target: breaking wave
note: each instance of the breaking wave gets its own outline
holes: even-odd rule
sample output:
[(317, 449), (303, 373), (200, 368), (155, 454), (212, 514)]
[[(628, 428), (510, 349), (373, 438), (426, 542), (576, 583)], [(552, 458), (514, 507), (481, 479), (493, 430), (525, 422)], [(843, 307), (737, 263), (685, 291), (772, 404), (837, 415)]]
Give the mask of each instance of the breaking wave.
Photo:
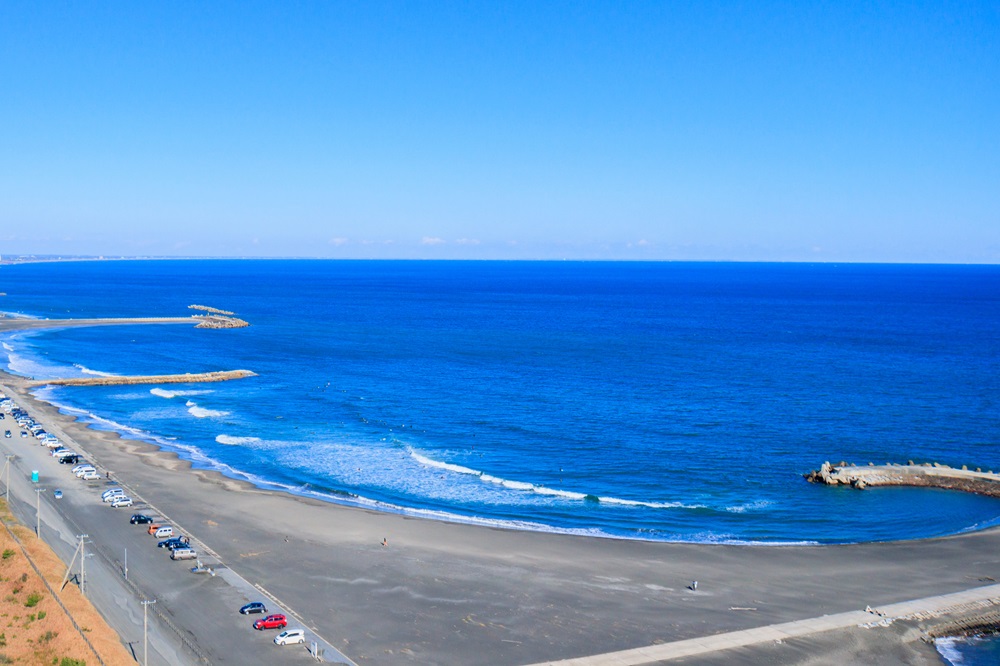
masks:
[(93, 370), (84, 366), (80, 364), (74, 364), (74, 367), (84, 374), (102, 377), (112, 377), (117, 376), (116, 374), (102, 371)]
[(579, 492), (556, 489), (525, 482), (506, 479), (488, 474), (484, 472), (459, 465), (435, 460), (410, 448), (409, 455), (420, 464), (454, 473), (476, 477), (483, 482), (501, 486), (511, 490), (535, 493), (541, 495), (576, 501), (591, 501), (611, 505), (627, 506), (660, 509), (702, 509), (708, 507), (698, 504), (688, 504), (680, 502), (657, 502), (633, 500), (602, 496)]
[(197, 418), (206, 418), (221, 417), (229, 415), (231, 412), (209, 409), (200, 407), (193, 401), (188, 400), (186, 404), (189, 413)]
[(167, 399), (171, 399), (180, 396), (189, 396), (209, 394), (215, 392), (212, 390), (178, 390), (174, 391), (158, 388), (154, 388), (149, 391), (153, 395)]
[(240, 437), (225, 435), (224, 434), (216, 436), (215, 441), (220, 444), (234, 446), (258, 443), (262, 441), (260, 438), (254, 437)]

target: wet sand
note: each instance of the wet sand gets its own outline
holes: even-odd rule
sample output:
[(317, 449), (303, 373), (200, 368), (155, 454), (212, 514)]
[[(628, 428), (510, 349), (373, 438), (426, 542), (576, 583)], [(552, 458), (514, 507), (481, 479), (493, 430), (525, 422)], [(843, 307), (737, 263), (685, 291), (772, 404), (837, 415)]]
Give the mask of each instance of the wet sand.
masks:
[[(262, 490), (214, 472), (192, 469), (190, 464), (157, 447), (88, 428), (29, 395), (22, 379), (2, 374), (0, 381), (13, 389), (16, 400), (44, 422), (63, 430), (93, 459), (217, 553), (224, 564), (287, 604), (322, 636), (359, 664), (454, 664), (515, 665), (578, 657), (861, 609), (987, 585), (1000, 578), (1000, 529), (924, 541), (832, 546), (737, 546), (654, 543), (506, 530), (393, 515)], [(879, 654), (868, 663), (939, 663), (934, 649), (919, 640), (918, 622), (884, 628), (838, 630), (783, 643), (717, 653), (718, 659), (702, 657), (679, 663), (844, 663)], [(700, 581), (696, 592), (687, 588), (692, 579)]]

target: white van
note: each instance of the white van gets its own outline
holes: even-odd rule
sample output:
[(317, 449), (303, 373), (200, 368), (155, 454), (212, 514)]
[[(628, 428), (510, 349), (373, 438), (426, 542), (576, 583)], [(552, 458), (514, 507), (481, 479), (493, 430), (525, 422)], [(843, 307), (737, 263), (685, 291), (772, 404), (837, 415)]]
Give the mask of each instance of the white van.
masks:
[(79, 478), (83, 478), (84, 475), (93, 473), (95, 475), (94, 478), (99, 478), (97, 474), (96, 475), (97, 470), (91, 465), (81, 465), (74, 469), (74, 474)]
[(67, 449), (58, 451), (53, 454), (57, 459), (61, 460), (65, 458), (77, 455), (74, 451)]
[(197, 559), (197, 554), (195, 550), (190, 548), (175, 548), (171, 554), (171, 559), (177, 560)]
[(86, 481), (93, 480), (97, 480), (101, 478), (99, 474), (94, 470), (86, 470), (78, 475), (79, 478)]
[(112, 488), (103, 492), (101, 497), (104, 502), (109, 502), (116, 497), (125, 496), (125, 491), (121, 488)]
[(158, 539), (162, 539), (171, 537), (175, 534), (171, 526), (160, 526), (152, 535)]
[(274, 639), (274, 644), (279, 645), (300, 644), (305, 642), (304, 629), (288, 629), (277, 635)]

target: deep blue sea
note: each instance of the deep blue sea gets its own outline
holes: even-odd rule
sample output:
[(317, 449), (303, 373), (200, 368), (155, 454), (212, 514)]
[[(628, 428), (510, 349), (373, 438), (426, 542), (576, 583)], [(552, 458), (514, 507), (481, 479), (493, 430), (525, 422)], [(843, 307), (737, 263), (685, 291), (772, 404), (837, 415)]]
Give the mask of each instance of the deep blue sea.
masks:
[(214, 384), (43, 389), (40, 395), (100, 426), (156, 442), (203, 466), (265, 486), (399, 512), (500, 525), (630, 538), (703, 542), (818, 543), (904, 539), (956, 533), (1000, 524), (1000, 500), (921, 489), (838, 489), (806, 484), (801, 475), (827, 460), (866, 463), (929, 461), (1000, 470), (1000, 266), (675, 263), (192, 260), (57, 263), (0, 266), (0, 310), (41, 318), (187, 316), (195, 303), (236, 311), (251, 328), (216, 331), (177, 325), (108, 326), (5, 335), (3, 347), (10, 370), (37, 377), (195, 372), (246, 368), (257, 378)]

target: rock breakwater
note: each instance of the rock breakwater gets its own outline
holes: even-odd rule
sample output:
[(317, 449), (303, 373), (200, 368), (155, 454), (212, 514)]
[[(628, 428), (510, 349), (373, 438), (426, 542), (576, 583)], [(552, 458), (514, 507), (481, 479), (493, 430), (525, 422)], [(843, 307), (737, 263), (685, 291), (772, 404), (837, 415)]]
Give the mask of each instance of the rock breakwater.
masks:
[(249, 327), (250, 323), (246, 321), (238, 318), (220, 315), (194, 315), (192, 319), (200, 320), (195, 328), (224, 329)]
[(25, 383), (30, 387), (35, 387), (51, 385), (72, 386), (97, 386), (147, 384), (189, 383), (214, 382), (233, 380), (257, 376), (254, 372), (247, 370), (233, 370), (231, 371), (216, 371), (204, 373), (191, 373), (167, 375), (133, 376), (113, 376), (70, 378), (39, 380), (32, 380)]
[(883, 486), (905, 486), (928, 487), (957, 490), (1000, 498), (1000, 475), (992, 471), (970, 470), (966, 467), (958, 469), (938, 463), (915, 464), (911, 461), (906, 464), (889, 464), (876, 466), (872, 463), (861, 467), (843, 462), (835, 465), (825, 461), (819, 470), (814, 470), (804, 475), (807, 481), (829, 485), (844, 485), (859, 489)]

